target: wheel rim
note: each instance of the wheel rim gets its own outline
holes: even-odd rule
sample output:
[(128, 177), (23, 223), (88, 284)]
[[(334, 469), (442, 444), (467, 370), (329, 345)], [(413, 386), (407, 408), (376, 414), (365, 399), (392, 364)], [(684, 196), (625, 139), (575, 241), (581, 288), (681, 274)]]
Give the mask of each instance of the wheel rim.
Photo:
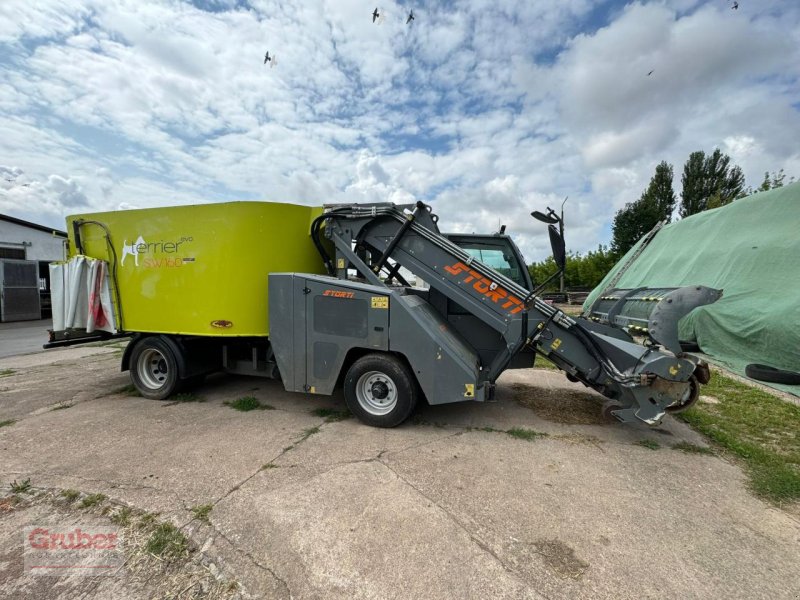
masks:
[(146, 387), (152, 390), (157, 390), (164, 386), (168, 379), (169, 373), (168, 363), (165, 356), (158, 350), (150, 348), (145, 350), (140, 354), (137, 365), (137, 371), (142, 382)]
[(391, 379), (383, 373), (376, 371), (370, 371), (363, 374), (358, 380), (356, 386), (356, 397), (361, 407), (370, 414), (376, 416), (387, 415), (397, 406), (398, 395), (397, 387)]

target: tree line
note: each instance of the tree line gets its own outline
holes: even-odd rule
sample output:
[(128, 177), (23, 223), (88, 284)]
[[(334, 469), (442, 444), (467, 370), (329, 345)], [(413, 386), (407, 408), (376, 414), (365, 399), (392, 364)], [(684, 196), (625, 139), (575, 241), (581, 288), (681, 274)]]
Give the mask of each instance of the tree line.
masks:
[[(657, 165), (649, 184), (638, 199), (627, 204), (615, 214), (612, 227), (612, 241), (610, 246), (599, 245), (597, 250), (586, 253), (569, 253), (567, 257), (565, 284), (567, 288), (595, 288), (619, 259), (644, 235), (662, 221), (671, 222), (676, 211), (681, 218), (726, 205), (740, 198), (756, 193), (782, 187), (786, 178), (783, 168), (776, 172), (765, 172), (764, 179), (757, 188), (746, 187), (743, 173), (740, 167), (732, 163), (729, 156), (716, 149), (708, 155), (703, 151), (692, 152), (684, 165), (681, 181), (682, 189), (679, 202), (673, 188), (674, 167), (665, 161)], [(529, 271), (535, 286), (557, 270), (554, 261), (550, 256), (545, 260), (530, 264)], [(552, 281), (546, 290), (558, 290), (558, 281)], [(787, 183), (795, 182), (793, 176)]]

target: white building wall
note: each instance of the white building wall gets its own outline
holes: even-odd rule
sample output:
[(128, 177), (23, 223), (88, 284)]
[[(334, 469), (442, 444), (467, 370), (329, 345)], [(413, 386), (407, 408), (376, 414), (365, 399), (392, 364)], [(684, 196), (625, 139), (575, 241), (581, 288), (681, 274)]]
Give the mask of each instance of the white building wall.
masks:
[(0, 246), (5, 246), (13, 248), (23, 248), (19, 244), (28, 241), (31, 245), (25, 247), (27, 260), (48, 261), (64, 260), (64, 243), (65, 239), (51, 234), (11, 222), (0, 220)]

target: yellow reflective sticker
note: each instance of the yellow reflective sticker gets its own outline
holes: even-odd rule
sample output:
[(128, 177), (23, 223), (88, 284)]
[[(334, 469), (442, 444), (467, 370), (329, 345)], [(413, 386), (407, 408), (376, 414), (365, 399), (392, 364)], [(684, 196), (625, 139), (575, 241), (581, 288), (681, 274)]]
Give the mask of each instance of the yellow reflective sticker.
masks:
[(468, 383), (470, 384), (465, 384), (465, 390), (464, 397), (474, 397), (474, 384)]
[(670, 367), (669, 370), (670, 374), (674, 376), (675, 374), (676, 376), (680, 369), (680, 364), (677, 364), (677, 365)]
[(343, 258), (339, 258), (338, 260), (337, 258), (337, 268), (340, 269), (344, 269), (345, 267), (345, 261)]
[(551, 347), (554, 351), (555, 350), (559, 348), (562, 342), (563, 341), (559, 338), (557, 338), (552, 342)]
[(381, 309), (389, 309), (389, 298), (386, 296), (373, 296), (371, 299), (371, 307)]

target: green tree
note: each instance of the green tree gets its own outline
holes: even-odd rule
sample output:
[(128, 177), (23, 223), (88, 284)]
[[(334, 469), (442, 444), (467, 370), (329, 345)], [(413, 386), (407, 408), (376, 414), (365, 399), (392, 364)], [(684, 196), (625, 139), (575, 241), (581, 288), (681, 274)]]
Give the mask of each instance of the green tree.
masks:
[(730, 157), (716, 148), (712, 154), (706, 155), (702, 150), (691, 153), (685, 164), (682, 179), (683, 190), (681, 196), (680, 216), (684, 217), (701, 212), (713, 207), (726, 205), (742, 195), (745, 189), (745, 179), (742, 171), (737, 165), (731, 166)]
[(637, 201), (626, 204), (624, 208), (616, 213), (612, 228), (613, 234), (612, 249), (619, 257), (626, 252), (645, 234), (663, 220), (670, 221), (676, 202), (676, 197), (672, 186), (673, 176), (673, 167), (664, 160), (656, 168), (655, 173), (646, 189)]
[[(771, 175), (768, 171), (765, 172), (763, 181), (756, 192), (765, 191), (772, 189), (783, 187), (785, 178), (786, 176), (782, 168), (778, 172), (773, 171)], [(790, 185), (794, 180), (793, 176), (789, 181)]]
[[(570, 252), (567, 256), (565, 278), (565, 285), (569, 288), (584, 288), (591, 289), (597, 286), (600, 282), (617, 262), (617, 256), (607, 246), (601, 245), (594, 251), (590, 251), (584, 255), (580, 253)], [(544, 260), (531, 264), (528, 268), (535, 287), (541, 284), (551, 275), (558, 270), (553, 259), (551, 255)], [(559, 279), (555, 279), (547, 286), (546, 291), (559, 291)]]

